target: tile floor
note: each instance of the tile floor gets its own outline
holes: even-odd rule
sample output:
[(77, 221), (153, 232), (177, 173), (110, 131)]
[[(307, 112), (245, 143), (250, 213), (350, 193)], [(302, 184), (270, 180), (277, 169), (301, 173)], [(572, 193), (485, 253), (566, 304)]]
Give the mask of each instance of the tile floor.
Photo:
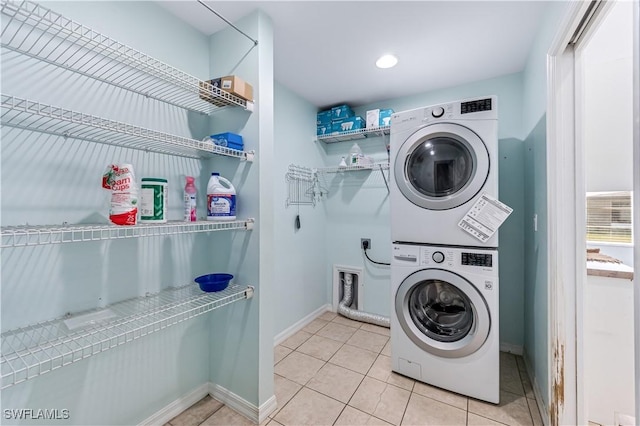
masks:
[[(358, 322), (327, 312), (275, 348), (275, 392), (279, 406), (262, 424), (272, 426), (291, 425), (542, 425), (532, 388), (525, 371), (522, 357), (501, 352), (501, 402), (498, 406), (439, 389), (391, 372), (389, 329)], [(169, 422), (166, 426), (225, 425), (252, 425), (250, 421), (210, 397), (206, 397)]]

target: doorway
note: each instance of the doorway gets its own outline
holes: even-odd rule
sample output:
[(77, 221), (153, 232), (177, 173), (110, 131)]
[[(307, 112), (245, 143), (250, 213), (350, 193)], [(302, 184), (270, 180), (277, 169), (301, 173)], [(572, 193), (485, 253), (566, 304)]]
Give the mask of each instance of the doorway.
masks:
[(633, 265), (632, 206), (633, 176), (633, 2), (617, 1), (606, 4), (598, 11), (593, 25), (581, 34), (575, 42), (575, 83), (576, 142), (583, 146), (584, 188), (584, 203), (586, 214), (586, 262), (582, 265), (586, 272), (586, 279), (577, 283), (577, 337), (578, 357), (577, 374), (583, 378), (582, 410), (584, 420), (590, 424), (623, 426), (636, 424), (634, 419), (634, 307), (633, 300), (634, 284)]
[[(640, 172), (638, 53), (638, 26), (639, 2), (596, 1), (575, 3), (549, 53), (548, 62), (549, 80), (548, 185), (550, 230), (549, 234), (550, 390), (550, 424), (635, 424), (640, 406), (638, 402), (640, 334), (638, 328), (640, 297), (629, 277), (609, 283), (591, 283), (594, 279), (587, 269), (606, 269), (622, 257), (626, 263), (640, 266), (640, 251), (637, 226), (633, 238), (631, 217), (638, 223), (638, 209), (632, 210), (632, 198), (639, 206)], [(593, 268), (593, 260), (587, 263), (587, 246), (602, 250), (598, 260), (609, 259), (602, 268)], [(625, 328), (621, 342), (617, 343), (610, 332)], [(620, 368), (623, 379), (615, 380), (615, 368)], [(614, 308), (615, 314), (602, 308), (607, 304)], [(617, 387), (625, 393), (616, 397)], [(616, 286), (624, 288), (622, 294), (615, 290)], [(627, 272), (633, 272), (632, 265), (627, 265)], [(627, 248), (626, 254), (617, 249)], [(614, 382), (601, 382), (603, 378)]]

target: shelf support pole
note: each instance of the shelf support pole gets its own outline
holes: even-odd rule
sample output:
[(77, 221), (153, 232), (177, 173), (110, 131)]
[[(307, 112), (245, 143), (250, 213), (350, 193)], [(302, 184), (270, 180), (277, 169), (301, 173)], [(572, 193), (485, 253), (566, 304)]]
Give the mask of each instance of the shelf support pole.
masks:
[(235, 25), (202, 1), (203, 0), (198, 0), (198, 2), (202, 5), (221, 19), (230, 26), (243, 35), (253, 42), (254, 46), (258, 46), (258, 40), (256, 40), (251, 37), (236, 26)]

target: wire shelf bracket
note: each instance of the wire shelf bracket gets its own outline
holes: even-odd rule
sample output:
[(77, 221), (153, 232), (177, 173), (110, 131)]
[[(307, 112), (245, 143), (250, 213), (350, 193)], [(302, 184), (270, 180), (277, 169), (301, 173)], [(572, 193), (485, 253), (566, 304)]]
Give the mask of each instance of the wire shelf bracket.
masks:
[(36, 3), (29, 1), (14, 1), (2, 0), (0, 4), (3, 17), (1, 39), (2, 48), (138, 94), (192, 111), (209, 114), (228, 106), (241, 107), (249, 111), (253, 110), (246, 100), (223, 90), (128, 46), (112, 39)]
[(2, 94), (1, 99), (2, 114), (1, 119), (2, 125), (32, 131), (93, 142), (192, 158), (204, 158), (219, 155), (253, 161), (255, 151), (245, 152), (216, 145), (209, 141), (200, 141), (153, 130), (37, 102), (8, 95)]
[[(249, 299), (254, 295), (253, 286), (243, 286), (232, 284), (221, 292), (206, 293), (200, 290), (198, 285), (190, 284), (185, 286), (166, 289), (157, 294), (132, 299), (110, 305), (103, 309), (94, 310), (5, 332), (1, 336), (1, 354), (0, 358), (1, 388), (6, 388), (79, 361), (179, 323), (212, 311), (240, 300)], [(88, 323), (84, 326), (72, 329), (66, 325), (70, 319), (88, 315), (98, 316), (106, 311), (110, 319)]]

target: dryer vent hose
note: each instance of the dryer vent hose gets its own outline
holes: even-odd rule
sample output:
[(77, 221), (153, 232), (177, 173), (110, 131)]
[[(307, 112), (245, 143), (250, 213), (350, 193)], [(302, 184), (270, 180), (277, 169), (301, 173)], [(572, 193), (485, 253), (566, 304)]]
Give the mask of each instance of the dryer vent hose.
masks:
[(338, 306), (338, 313), (348, 318), (353, 320), (372, 324), (388, 328), (390, 328), (390, 319), (384, 316), (365, 312), (359, 311), (350, 307), (353, 301), (353, 279), (343, 279), (343, 297)]

